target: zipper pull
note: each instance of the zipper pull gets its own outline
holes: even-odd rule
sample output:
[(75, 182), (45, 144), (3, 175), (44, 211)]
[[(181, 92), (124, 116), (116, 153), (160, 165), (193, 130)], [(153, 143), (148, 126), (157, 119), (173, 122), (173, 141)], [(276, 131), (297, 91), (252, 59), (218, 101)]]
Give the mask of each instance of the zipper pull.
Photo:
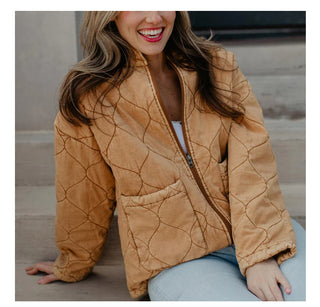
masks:
[(193, 168), (194, 165), (192, 157), (187, 153), (186, 156), (187, 161), (190, 168)]

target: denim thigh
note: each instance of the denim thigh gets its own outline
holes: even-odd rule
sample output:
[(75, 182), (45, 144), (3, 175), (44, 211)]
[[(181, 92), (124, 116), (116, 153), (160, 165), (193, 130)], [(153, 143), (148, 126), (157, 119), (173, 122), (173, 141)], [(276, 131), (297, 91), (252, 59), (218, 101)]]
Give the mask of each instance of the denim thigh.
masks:
[[(234, 244), (209, 254), (203, 257), (186, 262), (164, 270), (152, 278), (148, 282), (148, 288), (150, 299), (157, 301), (255, 301), (260, 300), (247, 289), (246, 278), (241, 274), (235, 254), (235, 249)], [(284, 295), (284, 299), (293, 301), (300, 300), (305, 300), (305, 231), (298, 223), (292, 220), (293, 227), (296, 235), (297, 243), (297, 253), (294, 257), (287, 260), (280, 265), (280, 268), (288, 280), (292, 288), (292, 294), (286, 295), (282, 289)]]

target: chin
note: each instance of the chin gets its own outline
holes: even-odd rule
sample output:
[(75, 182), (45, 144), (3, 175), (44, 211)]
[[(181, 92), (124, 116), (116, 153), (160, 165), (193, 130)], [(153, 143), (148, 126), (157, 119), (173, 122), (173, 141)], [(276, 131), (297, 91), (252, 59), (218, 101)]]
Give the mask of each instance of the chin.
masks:
[(160, 55), (162, 52), (163, 54), (164, 48), (156, 48), (158, 49), (154, 49), (152, 50), (148, 49), (140, 50), (143, 54), (149, 56), (153, 56)]
[(149, 56), (156, 56), (162, 54), (163, 51), (159, 52), (142, 52), (144, 55)]

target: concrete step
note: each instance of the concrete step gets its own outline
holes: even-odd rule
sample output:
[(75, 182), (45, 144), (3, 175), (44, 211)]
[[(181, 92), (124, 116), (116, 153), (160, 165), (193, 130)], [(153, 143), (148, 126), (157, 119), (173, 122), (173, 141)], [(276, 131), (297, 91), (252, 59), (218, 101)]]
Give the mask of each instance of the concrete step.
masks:
[[(51, 130), (55, 113), (58, 108), (58, 87), (67, 71), (77, 61), (76, 34), (74, 19), (74, 12), (26, 12), (17, 12), (17, 34), (16, 72), (16, 126), (18, 130)], [(306, 46), (305, 39), (287, 38), (280, 37), (271, 39), (245, 40), (235, 40), (223, 42), (224, 46), (229, 50), (234, 52), (239, 65), (246, 76), (251, 80), (251, 76), (290, 76), (297, 75), (304, 76), (306, 69)], [(293, 90), (288, 102), (295, 99), (297, 91)], [(292, 80), (292, 85), (301, 87), (302, 83)], [(271, 89), (270, 93), (274, 93)]]
[[(129, 294), (126, 285), (124, 265), (121, 252), (117, 222), (117, 213), (112, 221), (107, 241), (100, 259), (87, 279), (80, 282), (67, 284), (61, 281), (46, 285), (38, 285), (37, 281), (43, 274), (38, 274), (34, 276), (30, 276), (25, 273), (25, 268), (40, 261), (54, 261), (58, 254), (54, 241), (55, 190), (54, 186), (43, 186), (37, 187), (21, 186), (16, 188), (16, 202), (15, 249), (16, 269), (15, 273), (16, 289), (16, 301), (23, 301), (127, 301), (133, 300)], [(305, 186), (300, 184), (289, 184), (281, 186), (288, 210), (292, 217), (296, 220), (305, 228)], [(141, 300), (149, 300), (148, 296), (138, 299)]]
[[(40, 273), (36, 275), (27, 275), (24, 268), (29, 267), (30, 263), (17, 263), (15, 269), (15, 300), (18, 301), (135, 301), (130, 296), (126, 284), (124, 264), (112, 265), (96, 265), (92, 273), (86, 279), (76, 283), (66, 283), (61, 281), (57, 281), (46, 285), (39, 285), (38, 281), (44, 274)], [(138, 300), (149, 300), (148, 296), (144, 297)]]
[[(31, 263), (42, 261), (54, 261), (58, 255), (59, 252), (55, 244), (55, 228), (54, 213), (49, 213), (50, 210), (46, 209), (47, 214), (41, 214), (41, 209), (36, 215), (35, 210), (31, 215), (23, 214), (16, 214), (15, 233), (15, 241), (16, 245), (15, 252), (16, 263)], [(98, 262), (99, 265), (120, 265), (123, 261), (121, 250), (119, 236), (117, 218), (116, 214), (112, 221), (106, 243), (100, 259)], [(54, 209), (54, 202), (52, 206)]]
[[(26, 218), (49, 217), (55, 216), (56, 203), (55, 192), (55, 186), (17, 186), (15, 191), (16, 209), (16, 217), (22, 219)], [(294, 216), (305, 215), (305, 197), (306, 197), (304, 184), (280, 184), (281, 190), (289, 213)], [(116, 211), (114, 215), (118, 215)]]
[(281, 75), (279, 76), (275, 75), (266, 76), (248, 75), (247, 77), (253, 89), (253, 91), (259, 102), (263, 110), (264, 116), (267, 118), (278, 118), (297, 119), (305, 117), (306, 109), (305, 97), (306, 93), (305, 83), (306, 79), (304, 75)]
[[(55, 169), (54, 160), (54, 135), (52, 131), (45, 131), (33, 132), (21, 131), (16, 133), (16, 186), (27, 185), (33, 186), (38, 185), (45, 186), (54, 184)], [(285, 183), (305, 183), (305, 119), (294, 120), (282, 119), (266, 119), (265, 122), (270, 135), (272, 144), (277, 160), (280, 182)]]
[(54, 131), (18, 131), (16, 133), (15, 162), (15, 171), (16, 185), (50, 185), (54, 184), (55, 169), (54, 154)]
[(279, 176), (279, 182), (282, 184), (305, 184), (306, 177), (305, 173), (306, 169), (306, 154), (305, 127), (306, 123), (305, 119), (294, 120), (278, 119), (266, 119), (265, 124), (270, 136), (272, 148), (275, 154)]
[[(53, 186), (39, 187), (22, 186), (16, 188), (16, 224), (15, 228), (16, 244), (16, 261), (18, 264), (23, 263), (30, 263), (47, 260), (54, 260), (58, 254), (54, 239), (55, 234), (54, 227), (55, 205), (55, 190)], [(287, 208), (292, 217), (296, 219), (305, 227), (305, 217), (306, 213), (305, 204), (305, 186), (301, 184), (283, 184), (281, 187)], [(104, 250), (98, 264), (101, 265), (118, 265), (122, 263), (122, 259), (117, 222), (117, 212), (112, 222), (108, 237)]]
[(298, 38), (288, 39), (281, 38), (277, 39), (271, 39), (247, 40), (238, 40), (226, 41), (222, 44), (226, 49), (233, 52), (241, 69), (246, 76), (266, 76), (289, 75), (305, 75), (306, 69), (306, 44), (304, 38)]
[(306, 70), (306, 49), (305, 38), (301, 38), (285, 39), (281, 38), (277, 39), (266, 39), (239, 41), (235, 40), (231, 41), (227, 41), (223, 43), (224, 47), (228, 50), (234, 52), (236, 59), (241, 70), (251, 83), (253, 90), (263, 109), (265, 117), (276, 118), (285, 117), (291, 119), (305, 117), (305, 88), (306, 80), (305, 76)]

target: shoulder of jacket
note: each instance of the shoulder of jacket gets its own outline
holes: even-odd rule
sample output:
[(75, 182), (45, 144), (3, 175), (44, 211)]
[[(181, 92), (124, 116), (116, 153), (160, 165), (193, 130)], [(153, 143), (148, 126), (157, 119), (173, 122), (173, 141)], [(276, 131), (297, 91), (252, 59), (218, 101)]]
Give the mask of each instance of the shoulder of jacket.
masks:
[(231, 71), (236, 70), (238, 66), (233, 52), (229, 51), (224, 48), (220, 47), (219, 47), (212, 49), (212, 58), (213, 64), (215, 68), (223, 71)]
[(54, 126), (55, 130), (76, 139), (87, 137), (91, 137), (92, 133), (89, 127), (89, 126), (86, 125), (82, 123), (80, 126), (77, 126), (68, 121), (62, 114), (59, 110), (54, 121)]

